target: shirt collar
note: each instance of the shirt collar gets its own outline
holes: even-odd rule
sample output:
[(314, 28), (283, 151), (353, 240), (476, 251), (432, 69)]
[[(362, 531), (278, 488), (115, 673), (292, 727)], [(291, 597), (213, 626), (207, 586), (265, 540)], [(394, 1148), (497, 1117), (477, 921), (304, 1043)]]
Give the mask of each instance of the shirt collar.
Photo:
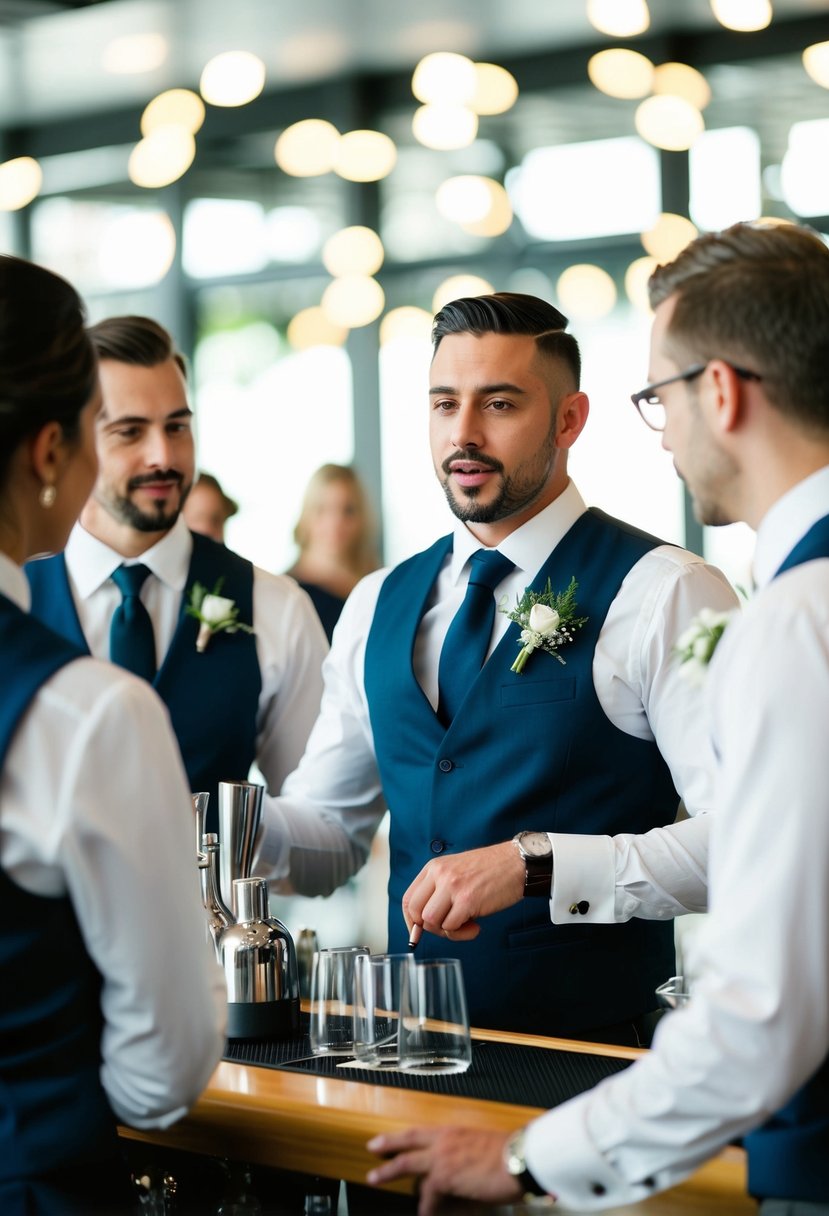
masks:
[(755, 581), (758, 587), (767, 584), (793, 548), (818, 520), (829, 514), (829, 465), (802, 480), (779, 499), (764, 516), (758, 530), (753, 568)]
[[(568, 481), (566, 488), (555, 500), (510, 534), (496, 546), (498, 551), (515, 563), (516, 568), (530, 578), (534, 576), (576, 521), (586, 510), (585, 504), (573, 481)], [(450, 576), (453, 584), (457, 583), (470, 557), (483, 546), (462, 521), (456, 520), (453, 531), (453, 548), (450, 565)]]
[[(77, 524), (70, 535), (66, 548), (66, 562), (75, 588), (81, 599), (87, 599), (104, 584), (125, 560), (123, 556)], [(192, 549), (192, 537), (181, 515), (172, 528), (154, 545), (136, 560), (147, 566), (159, 580), (175, 591), (181, 592), (185, 587)]]
[(29, 584), (23, 569), (10, 558), (0, 552), (0, 592), (25, 612), (29, 611), (31, 603), (31, 596)]

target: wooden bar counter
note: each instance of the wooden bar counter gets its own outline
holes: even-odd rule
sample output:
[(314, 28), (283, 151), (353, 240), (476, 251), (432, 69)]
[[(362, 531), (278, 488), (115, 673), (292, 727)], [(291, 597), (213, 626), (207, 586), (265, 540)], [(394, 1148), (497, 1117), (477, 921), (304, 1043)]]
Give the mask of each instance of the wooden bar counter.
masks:
[[(143, 1132), (121, 1127), (123, 1137), (193, 1153), (243, 1160), (253, 1164), (364, 1184), (367, 1172), (377, 1160), (365, 1149), (366, 1141), (379, 1132), (421, 1124), (458, 1123), (507, 1131), (516, 1129), (540, 1113), (538, 1108), (381, 1086), (224, 1061), (219, 1065), (206, 1089), (188, 1116), (168, 1130)], [(619, 1216), (753, 1216), (758, 1205), (747, 1197), (744, 1153), (730, 1147), (676, 1188), (638, 1204), (611, 1210)], [(642, 1054), (641, 1050), (506, 1033), (473, 1031), (474, 1038), (630, 1059)], [(411, 1182), (391, 1189), (411, 1191)]]

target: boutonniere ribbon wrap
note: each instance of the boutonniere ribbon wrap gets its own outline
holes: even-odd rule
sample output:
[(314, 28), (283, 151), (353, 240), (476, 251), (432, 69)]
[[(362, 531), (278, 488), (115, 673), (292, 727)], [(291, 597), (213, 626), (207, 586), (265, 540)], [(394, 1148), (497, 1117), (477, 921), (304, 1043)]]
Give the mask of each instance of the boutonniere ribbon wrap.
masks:
[(703, 608), (678, 639), (674, 650), (681, 664), (680, 673), (688, 682), (700, 688), (705, 680), (709, 664), (731, 618), (732, 613)]
[(233, 633), (240, 631), (251, 634), (255, 631), (251, 626), (238, 620), (239, 610), (234, 600), (219, 595), (224, 579), (219, 579), (213, 591), (209, 593), (203, 585), (198, 582), (194, 584), (186, 610), (187, 614), (196, 618), (200, 623), (196, 644), (197, 652), (203, 653), (214, 633), (222, 632)]
[(521, 626), (520, 641), (521, 649), (511, 668), (512, 673), (522, 674), (529, 658), (537, 650), (543, 650), (564, 665), (565, 661), (558, 652), (560, 647), (573, 641), (575, 633), (589, 618), (576, 616), (577, 606), (576, 600), (577, 582), (572, 578), (565, 592), (553, 593), (549, 578), (544, 592), (538, 592), (528, 589), (517, 601), (515, 609), (511, 611), (503, 604), (498, 607), (512, 621)]

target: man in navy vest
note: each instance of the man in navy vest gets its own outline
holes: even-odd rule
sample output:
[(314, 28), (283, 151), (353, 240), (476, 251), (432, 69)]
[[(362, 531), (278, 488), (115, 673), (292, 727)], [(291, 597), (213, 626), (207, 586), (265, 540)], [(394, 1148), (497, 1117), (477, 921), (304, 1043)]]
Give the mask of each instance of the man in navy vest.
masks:
[[(103, 403), (97, 426), (99, 479), (63, 554), (28, 564), (33, 614), (87, 653), (119, 663), (151, 682), (168, 707), (192, 791), (209, 791), (207, 830), (216, 830), (216, 795), (219, 781), (246, 780), (255, 759), (270, 789), (277, 789), (299, 759), (319, 706), (322, 661), (328, 645), (308, 597), (290, 579), (261, 571), (223, 545), (189, 531), (180, 513), (194, 478), (194, 447), (184, 361), (164, 329), (146, 317), (121, 317), (102, 321), (89, 331), (99, 358)], [(207, 623), (187, 610), (198, 606)], [(201, 603), (201, 590), (214, 597)]]
[[(739, 620), (729, 622), (706, 675), (707, 704), (717, 757), (709, 878), (712, 907), (695, 949), (696, 982), (688, 1005), (661, 1022), (651, 1053), (626, 1072), (535, 1121), (509, 1139), (460, 1129), (423, 1129), (378, 1139), (372, 1146), (379, 1154), (403, 1154), (371, 1174), (376, 1183), (410, 1172), (426, 1175), (421, 1213), (429, 1213), (439, 1192), (511, 1201), (521, 1190), (555, 1194), (569, 1210), (592, 1210), (634, 1203), (677, 1181), (727, 1142), (744, 1135), (750, 1193), (761, 1200), (761, 1216), (827, 1216), (829, 1212), (829, 753), (825, 740), (829, 711), (829, 251), (819, 235), (801, 227), (739, 224), (724, 232), (700, 237), (650, 279), (654, 315), (649, 386), (632, 397), (647, 422), (659, 431), (693, 497), (698, 519), (712, 526), (742, 520), (758, 531), (754, 570), (758, 591)], [(631, 843), (647, 857), (648, 841)]]
[[(455, 883), (473, 880), (500, 894), (477, 935), (424, 932), (419, 956), (452, 954), (462, 959), (471, 1019), (478, 1025), (635, 1043), (644, 1038), (657, 987), (674, 970), (673, 925), (666, 920), (584, 925), (590, 901), (573, 903), (566, 925), (551, 924), (550, 831), (575, 834), (641, 832), (674, 821), (680, 792), (692, 814), (708, 809), (710, 755), (697, 692), (682, 679), (671, 651), (675, 640), (702, 606), (731, 609), (736, 599), (722, 576), (692, 555), (587, 508), (567, 473), (567, 453), (585, 425), (589, 403), (579, 388), (579, 349), (557, 309), (531, 296), (501, 294), (448, 304), (436, 317), (429, 429), (434, 467), (456, 521), (453, 533), (392, 570), (370, 575), (352, 593), (328, 659), (322, 712), (302, 764), (264, 815), (258, 866), (306, 895), (328, 892), (361, 866), (382, 810), (390, 807), (389, 950), (405, 949), (409, 937), (401, 906), (404, 894), (430, 859), (449, 858)], [(529, 587), (548, 631), (514, 669), (527, 640), (497, 604), (511, 610)]]

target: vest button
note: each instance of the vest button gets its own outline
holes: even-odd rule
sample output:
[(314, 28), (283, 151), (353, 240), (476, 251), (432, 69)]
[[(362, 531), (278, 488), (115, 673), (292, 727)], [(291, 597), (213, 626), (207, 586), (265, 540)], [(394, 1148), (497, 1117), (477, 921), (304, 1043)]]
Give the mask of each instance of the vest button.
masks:
[(451, 771), (454, 767), (453, 762), (449, 759), (444, 758), (439, 761), (439, 768), (441, 772), (447, 773)]
[(606, 1187), (600, 1183), (596, 1182), (591, 1185), (590, 1189), (592, 1193), (597, 1196), (603, 1196), (606, 1192)]
[(445, 842), (436, 838), (430, 842), (430, 848), (433, 853), (438, 854), (442, 853), (445, 850), (446, 846)]

